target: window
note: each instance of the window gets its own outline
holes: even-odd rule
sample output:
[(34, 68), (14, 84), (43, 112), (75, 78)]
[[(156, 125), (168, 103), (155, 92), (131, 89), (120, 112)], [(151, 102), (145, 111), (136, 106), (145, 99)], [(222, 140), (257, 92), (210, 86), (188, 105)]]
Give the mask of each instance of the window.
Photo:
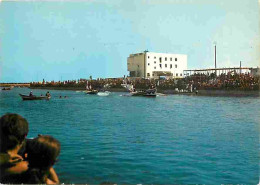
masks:
[(154, 64), (156, 64), (156, 61), (154, 61)]
[(180, 76), (182, 76), (182, 73), (180, 73)]
[(177, 64), (175, 64), (175, 68), (177, 68)]
[(147, 73), (147, 76), (150, 77), (150, 73)]
[(162, 61), (162, 58), (160, 56), (159, 60), (161, 64)]
[(150, 57), (151, 56), (148, 56), (148, 60)]
[(139, 69), (139, 64), (138, 67)]
[(165, 68), (167, 68), (167, 64), (165, 64)]
[(167, 57), (165, 57), (165, 61), (167, 61)]
[(172, 61), (172, 57), (171, 56), (170, 61)]
[(148, 67), (150, 64), (151, 63), (148, 63)]
[(177, 61), (177, 58), (175, 58), (175, 61)]
[(154, 73), (151, 75), (154, 76)]
[(153, 68), (156, 69), (156, 67)]
[(154, 59), (156, 59), (156, 56), (154, 56)]
[(176, 73), (176, 76), (178, 76), (178, 73)]
[(172, 68), (172, 64), (170, 64), (170, 68)]
[(162, 64), (159, 64), (160, 68), (162, 68)]

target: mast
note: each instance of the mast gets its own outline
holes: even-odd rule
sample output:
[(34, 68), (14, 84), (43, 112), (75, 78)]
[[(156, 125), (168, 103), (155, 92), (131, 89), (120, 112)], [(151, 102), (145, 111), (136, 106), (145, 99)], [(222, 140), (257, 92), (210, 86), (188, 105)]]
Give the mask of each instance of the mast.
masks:
[(217, 72), (216, 67), (217, 69), (216, 60), (216, 42), (215, 44), (215, 75), (217, 75)]
[(241, 60), (240, 62), (240, 76), (241, 74)]

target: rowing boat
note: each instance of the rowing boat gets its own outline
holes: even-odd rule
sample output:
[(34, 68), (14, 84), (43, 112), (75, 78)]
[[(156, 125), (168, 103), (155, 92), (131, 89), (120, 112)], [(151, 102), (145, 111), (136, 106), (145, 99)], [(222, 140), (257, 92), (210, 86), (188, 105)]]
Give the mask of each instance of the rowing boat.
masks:
[(12, 90), (13, 88), (13, 86), (9, 87), (5, 87), (1, 89), (3, 90)]
[(19, 94), (23, 100), (48, 100), (52, 97), (50, 96), (33, 96), (35, 95), (31, 96), (30, 96)]

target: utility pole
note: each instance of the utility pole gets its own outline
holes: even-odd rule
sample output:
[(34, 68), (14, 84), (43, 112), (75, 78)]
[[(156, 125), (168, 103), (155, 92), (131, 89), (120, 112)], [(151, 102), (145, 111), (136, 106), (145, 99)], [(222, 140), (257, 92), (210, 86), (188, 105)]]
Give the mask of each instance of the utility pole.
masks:
[(217, 69), (216, 60), (216, 41), (215, 43), (215, 75), (217, 75), (217, 72), (216, 67)]
[(241, 60), (240, 62), (240, 76), (241, 74)]
[(146, 53), (148, 52), (147, 48), (144, 52), (144, 80), (146, 77), (146, 62), (147, 64), (146, 59), (147, 54)]

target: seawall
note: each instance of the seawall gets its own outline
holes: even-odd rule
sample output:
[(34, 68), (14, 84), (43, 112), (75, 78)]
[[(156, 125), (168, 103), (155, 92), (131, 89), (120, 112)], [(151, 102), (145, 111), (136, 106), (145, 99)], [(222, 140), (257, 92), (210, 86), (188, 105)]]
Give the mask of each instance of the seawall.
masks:
[[(181, 95), (187, 95), (206, 96), (224, 96), (229, 97), (227, 96), (234, 97), (260, 97), (260, 91), (250, 91), (232, 90), (199, 90), (198, 93), (192, 92), (194, 93), (180, 92), (176, 92), (175, 90), (171, 89), (166, 90), (164, 89), (157, 88), (157, 91), (160, 93), (166, 94)], [(32, 89), (39, 89), (58, 90), (68, 90), (83, 91), (86, 89), (82, 87), (61, 87), (57, 86), (55, 87), (29, 87)], [(110, 88), (109, 91), (114, 92), (126, 92), (128, 91), (124, 88)]]

